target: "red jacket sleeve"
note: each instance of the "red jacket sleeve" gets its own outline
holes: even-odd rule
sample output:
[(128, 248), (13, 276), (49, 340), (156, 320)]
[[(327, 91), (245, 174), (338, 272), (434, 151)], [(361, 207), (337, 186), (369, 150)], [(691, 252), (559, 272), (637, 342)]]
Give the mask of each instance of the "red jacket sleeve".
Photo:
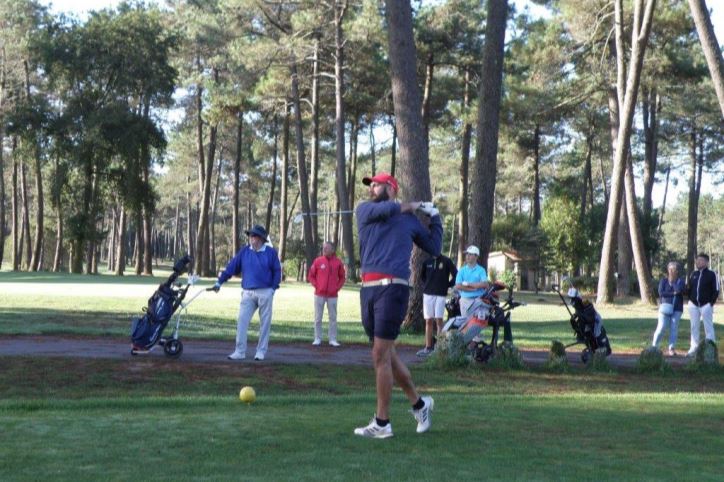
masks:
[(339, 264), (338, 273), (339, 284), (337, 287), (337, 292), (339, 292), (344, 285), (346, 280), (346, 273), (344, 264), (340, 260)]
[(316, 289), (316, 278), (317, 264), (316, 260), (315, 260), (309, 270), (307, 279)]

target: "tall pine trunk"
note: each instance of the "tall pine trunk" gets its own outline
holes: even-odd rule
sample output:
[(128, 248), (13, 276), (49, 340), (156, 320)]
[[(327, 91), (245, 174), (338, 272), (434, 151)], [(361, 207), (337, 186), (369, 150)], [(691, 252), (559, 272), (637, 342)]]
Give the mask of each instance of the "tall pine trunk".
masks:
[(265, 220), (265, 228), (270, 229), (272, 221), (272, 214), (275, 195), (275, 191), (277, 179), (278, 149), (278, 120), (275, 114), (273, 123), (274, 133), (274, 143), (272, 161), (272, 173), (270, 181), (269, 197), (268, 197)]
[[(311, 212), (318, 212), (319, 167), (320, 169), (319, 148), (319, 129), (319, 38), (315, 37), (313, 49), (312, 82), (311, 102), (312, 106), (312, 127), (311, 160), (310, 205)], [(312, 222), (312, 234), (315, 251), (316, 253), (321, 245), (319, 238), (319, 216), (311, 216)]]
[(282, 137), (282, 149), (281, 190), (281, 202), (279, 218), (280, 224), (280, 228), (278, 252), (280, 260), (283, 263), (286, 258), (286, 247), (288, 222), (287, 224), (289, 168), (289, 141), (290, 133), (289, 106), (285, 101), (284, 110), (283, 130)]
[(117, 249), (115, 259), (116, 259), (115, 270), (115, 275), (119, 276), (123, 276), (124, 274), (126, 263), (126, 225), (127, 223), (126, 218), (127, 212), (125, 206), (121, 204), (118, 223), (118, 228)]
[[(233, 180), (232, 203), (232, 242), (233, 254), (238, 253), (241, 248), (240, 241), (239, 204), (241, 157), (242, 159), (242, 146), (243, 124), (243, 111), (238, 113), (236, 150), (233, 168)], [(269, 225), (267, 224), (267, 230)]]
[(492, 227), (497, 169), (497, 160), (499, 125), (499, 117), (501, 100), (505, 31), (507, 22), (508, 0), (489, 0), (487, 8), (487, 21), (479, 93), (476, 153), (475, 162), (473, 166), (471, 188), (472, 194), (469, 224), (469, 243), (479, 246), (481, 253), (479, 261), (483, 266), (487, 266), (487, 260), (492, 241)]
[(17, 141), (13, 136), (12, 150), (13, 166), (11, 178), (12, 192), (12, 252), (12, 270), (17, 272), (20, 268), (21, 259), (19, 237), (19, 209), (18, 202), (19, 198), (18, 177), (18, 173), (19, 165), (16, 153)]
[(722, 113), (724, 117), (724, 59), (722, 55), (721, 49), (717, 40), (705, 0), (689, 0), (690, 7), (695, 23), (701, 45), (705, 55)]
[(687, 237), (687, 254), (686, 259), (687, 273), (693, 272), (695, 267), (695, 260), (697, 249), (698, 223), (698, 206), (697, 183), (697, 175), (698, 159), (697, 152), (698, 138), (699, 134), (697, 128), (693, 126), (690, 136), (689, 150), (690, 162), (690, 171), (688, 185), (689, 189), (688, 196)]
[[(422, 113), (422, 99), (416, 76), (415, 63), (408, 60), (417, 58), (413, 34), (411, 5), (409, 0), (386, 0), (386, 13), (388, 28), (389, 57), (394, 109), (400, 148), (399, 171), (398, 177), (406, 200), (431, 200), (431, 192), (429, 170), (429, 156)], [(410, 264), (412, 268), (410, 300), (406, 317), (403, 323), (404, 327), (419, 330), (423, 327), (422, 309), (422, 283), (418, 267), (426, 256), (419, 248), (415, 247), (411, 257)]]
[(27, 187), (27, 169), (24, 160), (21, 160), (20, 166), (21, 198), (22, 209), (21, 242), (21, 253), (24, 252), (22, 264), (24, 270), (29, 270), (31, 262), (31, 241), (29, 215), (30, 206), (29, 195)]
[(295, 117), (295, 136), (297, 155), (297, 175), (302, 208), (302, 212), (309, 214), (303, 217), (303, 229), (304, 249), (307, 266), (311, 266), (316, 254), (316, 250), (312, 232), (312, 218), (310, 209), (309, 194), (309, 182), (306, 163), (303, 133), (301, 106), (299, 88), (299, 82), (296, 62), (294, 59), (290, 67), (292, 98), (294, 103)]
[[(342, 27), (343, 18), (346, 12), (347, 2), (335, 3), (335, 105), (336, 157), (336, 179), (338, 211), (344, 211), (339, 218), (342, 225), (341, 232), (345, 264), (348, 278), (356, 281), (356, 272), (353, 233), (352, 213), (348, 212), (353, 208), (349, 203), (349, 184), (346, 177), (345, 140), (345, 120), (344, 97), (345, 87), (343, 74), (344, 62), (344, 41)], [(339, 234), (339, 228), (336, 228), (335, 239)]]
[(457, 265), (461, 267), (464, 262), (466, 245), (468, 236), (468, 204), (469, 164), (472, 133), (472, 126), (467, 120), (471, 103), (471, 73), (470, 68), (466, 67), (464, 76), (465, 82), (464, 87), (463, 108), (464, 106), (463, 115), (465, 119), (463, 129), (461, 152), (461, 162), (459, 172), (459, 193), (458, 216), (458, 238)]

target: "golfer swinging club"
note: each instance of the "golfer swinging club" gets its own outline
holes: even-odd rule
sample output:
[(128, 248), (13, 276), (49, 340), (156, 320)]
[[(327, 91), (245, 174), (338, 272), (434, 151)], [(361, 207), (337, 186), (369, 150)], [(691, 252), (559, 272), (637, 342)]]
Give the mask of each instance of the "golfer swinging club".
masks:
[[(356, 210), (359, 235), (362, 284), (360, 293), (362, 322), (366, 333), (373, 342), (372, 355), (376, 378), (377, 410), (375, 416), (368, 425), (354, 430), (355, 435), (372, 438), (387, 438), (393, 436), (392, 428), (389, 420), (389, 409), (393, 379), (402, 389), (412, 405), (412, 413), (417, 422), (417, 433), (426, 432), (430, 427), (434, 401), (430, 396), (420, 397), (413, 382), (409, 371), (396, 352), (394, 344), (407, 310), (409, 295), (410, 257), (414, 243), (434, 256), (440, 255), (443, 231), (438, 210), (429, 202), (398, 203), (396, 199), (399, 188), (397, 180), (387, 173), (380, 173), (373, 177), (365, 177), (362, 183), (369, 186), (370, 201), (361, 203)], [(431, 217), (429, 229), (424, 227), (414, 213), (417, 209)]]

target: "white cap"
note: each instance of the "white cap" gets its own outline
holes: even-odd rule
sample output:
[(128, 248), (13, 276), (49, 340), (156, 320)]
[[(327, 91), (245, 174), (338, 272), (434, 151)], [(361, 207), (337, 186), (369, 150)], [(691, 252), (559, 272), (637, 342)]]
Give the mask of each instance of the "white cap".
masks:
[(481, 255), (480, 254), (479, 248), (473, 245), (469, 245), (465, 252), (467, 254), (472, 254), (477, 256)]

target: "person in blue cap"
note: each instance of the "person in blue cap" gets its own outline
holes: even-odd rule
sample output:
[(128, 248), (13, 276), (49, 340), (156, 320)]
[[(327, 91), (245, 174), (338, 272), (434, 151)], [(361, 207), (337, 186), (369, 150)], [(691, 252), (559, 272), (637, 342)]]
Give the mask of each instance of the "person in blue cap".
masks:
[(271, 325), (273, 297), (281, 282), (281, 266), (276, 250), (268, 244), (268, 233), (262, 225), (256, 225), (245, 233), (249, 238), (249, 244), (241, 249), (227, 265), (224, 271), (220, 273), (213, 289), (218, 292), (222, 284), (234, 275), (241, 275), (241, 282), (242, 292), (238, 320), (235, 351), (227, 356), (231, 360), (243, 360), (246, 356), (248, 326), (255, 311), (259, 309), (260, 323), (259, 337), (254, 360), (259, 361), (264, 360), (267, 352)]

